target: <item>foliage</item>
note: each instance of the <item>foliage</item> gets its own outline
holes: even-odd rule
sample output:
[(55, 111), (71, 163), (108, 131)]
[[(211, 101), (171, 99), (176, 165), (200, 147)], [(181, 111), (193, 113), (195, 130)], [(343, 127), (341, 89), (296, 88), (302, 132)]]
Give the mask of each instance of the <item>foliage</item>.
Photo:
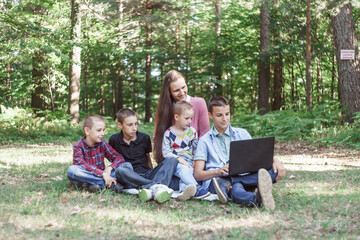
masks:
[[(138, 111), (140, 119), (143, 119), (145, 110), (145, 60), (147, 52), (151, 53), (151, 107), (154, 114), (162, 80), (166, 72), (172, 69), (181, 70), (188, 82), (190, 96), (203, 96), (207, 101), (216, 91), (216, 86), (220, 84), (223, 88), (223, 93), (232, 103), (232, 109), (249, 113), (255, 111), (257, 99), (257, 72), (259, 41), (259, 1), (250, 1), (227, 0), (221, 1), (221, 36), (215, 34), (216, 17), (213, 1), (176, 1), (172, 0), (150, 1), (150, 9), (147, 14), (144, 1), (136, 0), (126, 1), (82, 1), (82, 11), (81, 74), (80, 109), (84, 114), (95, 113), (112, 117), (118, 109), (120, 72), (123, 83), (123, 106), (130, 107)], [(0, 86), (1, 104), (7, 107), (30, 107), (35, 88), (40, 85), (43, 90), (39, 94), (43, 102), (43, 110), (62, 111), (67, 108), (68, 96), (69, 53), (72, 45), (69, 35), (71, 3), (68, 1), (27, 0), (23, 1), (0, 1), (3, 5), (0, 14)], [(305, 104), (304, 74), (305, 68), (305, 1), (271, 1), (271, 36), (278, 30), (279, 40), (272, 39), (270, 52), (273, 65), (275, 55), (280, 53), (283, 61), (283, 72), (284, 84), (282, 108), (302, 109)], [(337, 98), (337, 78), (332, 37), (328, 15), (332, 7), (323, 0), (316, 0), (312, 5), (313, 20), (312, 29), (312, 72), (314, 105), (326, 103)], [(34, 66), (39, 66), (42, 74), (40, 83), (34, 81)], [(359, 19), (359, 4), (352, 0), (354, 19)], [(150, 48), (145, 46), (146, 32), (146, 24), (151, 30)], [(214, 58), (221, 69), (221, 80), (214, 75)], [(119, 7), (120, 2), (124, 3), (122, 18), (120, 18)], [(360, 21), (354, 21), (357, 27)]]
[[(7, 108), (1, 105), (0, 106), (1, 110), (0, 117), (0, 145), (4, 144), (33, 143), (62, 143), (77, 142), (83, 135), (81, 122), (80, 124), (69, 124), (69, 116), (64, 112), (39, 111), (37, 116), (30, 110), (21, 109), (17, 107), (13, 108)], [(107, 140), (113, 134), (119, 132), (116, 122), (111, 117), (104, 117), (106, 121), (106, 128), (105, 139)], [(148, 124), (140, 124), (139, 130), (152, 136), (153, 134), (153, 124), (146, 123)], [(84, 116), (87, 114), (83, 113), (80, 115)]]
[(232, 116), (232, 125), (247, 129), (252, 136), (256, 137), (275, 136), (277, 141), (303, 141), (316, 144), (330, 146), (347, 147), (351, 147), (356, 149), (360, 149), (360, 141), (359, 143), (360, 134), (359, 113), (354, 117), (355, 121), (352, 125), (342, 121), (341, 109), (336, 105), (320, 105), (315, 107), (312, 111), (302, 110), (295, 110), (289, 109), (285, 111), (274, 111), (262, 116), (257, 113), (249, 114), (251, 115), (239, 114)]

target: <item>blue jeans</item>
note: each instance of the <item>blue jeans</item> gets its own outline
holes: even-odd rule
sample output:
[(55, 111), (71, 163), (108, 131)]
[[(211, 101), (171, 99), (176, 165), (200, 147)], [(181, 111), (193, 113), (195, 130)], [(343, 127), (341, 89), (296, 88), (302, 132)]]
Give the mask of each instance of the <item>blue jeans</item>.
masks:
[(183, 164), (179, 163), (177, 166), (176, 170), (173, 175), (179, 178), (180, 178), (179, 185), (179, 191), (182, 192), (187, 185), (193, 184), (197, 186), (198, 186), (198, 184), (193, 175), (194, 170), (192, 166), (190, 168)]
[(178, 163), (177, 158), (167, 158), (161, 162), (153, 169), (143, 173), (137, 173), (131, 168), (127, 166), (120, 165), (116, 170), (115, 175), (118, 182), (125, 186), (125, 188), (135, 188), (139, 189), (144, 188), (148, 188), (155, 184), (163, 184), (169, 186), (174, 172)]
[[(232, 185), (232, 189), (229, 191), (228, 196), (232, 198), (232, 201), (236, 203), (241, 204), (248, 206), (252, 206), (257, 203), (256, 200), (255, 193), (251, 191), (247, 191), (248, 188), (253, 189), (257, 187), (258, 187), (258, 175), (257, 173), (253, 173), (248, 175), (224, 178), (226, 180)], [(273, 172), (273, 169), (268, 170), (268, 171), (273, 182), (273, 183), (277, 182), (275, 180), (278, 174)], [(211, 193), (216, 193), (212, 181), (209, 189)]]
[[(68, 168), (67, 175), (70, 182), (74, 182), (75, 181), (89, 184), (94, 185), (99, 185), (102, 190), (105, 186), (105, 183), (102, 177), (98, 177), (96, 176), (92, 173), (77, 165), (73, 165)], [(133, 168), (132, 167), (130, 163), (126, 162), (119, 166), (126, 166), (130, 165), (129, 167)], [(113, 170), (110, 176), (114, 178), (115, 178), (115, 170)]]

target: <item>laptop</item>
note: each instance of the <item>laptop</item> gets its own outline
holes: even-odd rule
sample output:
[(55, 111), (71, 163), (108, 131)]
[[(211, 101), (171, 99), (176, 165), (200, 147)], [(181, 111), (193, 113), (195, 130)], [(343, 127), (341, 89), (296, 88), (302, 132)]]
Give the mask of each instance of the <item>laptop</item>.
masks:
[(261, 138), (245, 140), (233, 141), (230, 143), (229, 170), (229, 176), (233, 176), (239, 174), (257, 172), (260, 168), (264, 168), (268, 170), (272, 168), (274, 151), (274, 147), (275, 137), (264, 137), (266, 138)]

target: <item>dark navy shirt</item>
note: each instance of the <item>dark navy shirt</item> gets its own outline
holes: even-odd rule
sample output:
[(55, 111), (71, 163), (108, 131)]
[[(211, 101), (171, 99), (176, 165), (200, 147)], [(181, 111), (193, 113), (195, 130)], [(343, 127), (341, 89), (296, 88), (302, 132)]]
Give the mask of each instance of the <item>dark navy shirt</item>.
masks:
[(113, 135), (109, 138), (109, 143), (116, 151), (122, 155), (126, 162), (130, 162), (133, 167), (135, 172), (139, 173), (143, 173), (151, 170), (147, 163), (147, 153), (151, 153), (152, 149), (151, 141), (149, 135), (145, 134), (146, 133), (137, 132), (137, 138), (133, 141), (130, 142), (130, 144), (126, 143), (123, 139), (123, 135), (122, 130), (121, 132)]

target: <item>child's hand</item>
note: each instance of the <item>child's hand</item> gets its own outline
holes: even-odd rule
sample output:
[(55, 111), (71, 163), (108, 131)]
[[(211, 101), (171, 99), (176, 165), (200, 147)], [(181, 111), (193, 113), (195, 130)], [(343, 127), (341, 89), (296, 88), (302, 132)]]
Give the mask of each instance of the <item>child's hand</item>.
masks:
[(111, 177), (110, 175), (104, 172), (102, 176), (104, 180), (106, 186), (110, 187), (112, 184), (116, 185), (117, 183), (116, 178)]
[(189, 169), (191, 167), (189, 163), (181, 157), (176, 158), (178, 159), (179, 163), (180, 163), (188, 167)]

